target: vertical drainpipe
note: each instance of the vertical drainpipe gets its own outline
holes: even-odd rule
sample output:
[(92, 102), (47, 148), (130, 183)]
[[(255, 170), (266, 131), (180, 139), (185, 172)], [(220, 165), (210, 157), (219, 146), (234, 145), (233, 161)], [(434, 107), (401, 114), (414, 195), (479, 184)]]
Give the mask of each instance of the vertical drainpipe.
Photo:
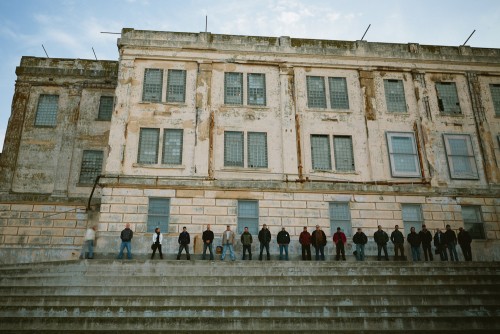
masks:
[(298, 169), (298, 173), (299, 181), (302, 182), (304, 181), (303, 174), (302, 151), (301, 153), (301, 137), (300, 122), (300, 118), (298, 114), (295, 114), (295, 118), (296, 136), (297, 153)]

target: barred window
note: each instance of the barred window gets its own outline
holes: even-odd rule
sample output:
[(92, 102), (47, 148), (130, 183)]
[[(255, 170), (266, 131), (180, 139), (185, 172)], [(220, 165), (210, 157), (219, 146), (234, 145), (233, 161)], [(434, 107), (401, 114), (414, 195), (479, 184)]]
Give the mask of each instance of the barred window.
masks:
[(243, 74), (235, 72), (225, 72), (225, 81), (224, 90), (225, 88), (224, 97), (224, 103), (230, 105), (243, 105)]
[(330, 100), (332, 109), (349, 109), (349, 105), (348, 92), (347, 87), (346, 78), (340, 77), (329, 77)]
[(500, 84), (490, 84), (490, 90), (492, 98), (495, 114), (496, 117), (500, 116)]
[(101, 96), (100, 99), (99, 109), (98, 116), (97, 120), (102, 121), (109, 121), (111, 120), (114, 104), (114, 98), (111, 96)]
[(267, 149), (267, 134), (263, 132), (248, 132), (247, 137), (248, 166), (248, 167), (253, 168), (268, 168)]
[(424, 221), (421, 206), (420, 204), (402, 204), (402, 216), (404, 231), (406, 233), (410, 233), (411, 227), (415, 227), (417, 234), (421, 230), (424, 223)]
[(448, 164), (450, 175), (452, 179), (478, 179), (479, 177), (470, 136), (468, 135), (446, 135), (445, 133), (444, 138)]
[(485, 239), (484, 223), (482, 218), (481, 211), (479, 206), (462, 206), (462, 215), (464, 223), (464, 229), (468, 231), (473, 239)]
[(315, 76), (307, 76), (306, 79), (307, 86), (308, 106), (310, 108), (326, 108), (325, 84), (323, 77)]
[(93, 184), (96, 178), (101, 174), (103, 161), (103, 152), (96, 150), (84, 150), (83, 152), (80, 173), (79, 179), (79, 183), (84, 184)]
[(39, 97), (36, 115), (35, 118), (35, 126), (48, 126), (52, 127), (56, 126), (57, 122), (58, 103), (59, 95), (47, 95), (43, 94), (39, 96)]
[(178, 165), (182, 164), (183, 135), (183, 129), (164, 129), (163, 143), (162, 162), (164, 164), (171, 164)]
[(167, 87), (167, 102), (185, 102), (186, 72), (185, 70), (176, 70), (170, 69), (168, 70)]
[(141, 128), (140, 131), (139, 146), (138, 159), (138, 163), (147, 164), (156, 164), (158, 161), (159, 132), (159, 129), (149, 128)]
[(244, 232), (244, 227), (248, 227), (249, 231), (254, 237), (258, 235), (259, 219), (259, 210), (258, 201), (252, 200), (238, 200), (238, 210), (237, 233), (240, 234)]
[(228, 131), (224, 131), (224, 166), (233, 166), (244, 167), (244, 132)]
[(247, 87), (248, 85), (247, 95), (248, 105), (266, 105), (266, 93), (265, 78), (265, 74), (250, 73), (252, 74), (247, 74)]
[(311, 135), (311, 149), (312, 163), (313, 169), (318, 170), (332, 170), (331, 163), (331, 157), (329, 141), (328, 135)]
[(149, 198), (148, 212), (147, 225), (147, 232), (154, 233), (156, 227), (159, 227), (161, 232), (164, 234), (168, 233), (169, 222), (170, 204), (170, 198), (153, 198)]
[(439, 109), (442, 114), (454, 115), (461, 114), (461, 110), (457, 92), (456, 85), (454, 82), (437, 82), (436, 87), (438, 99), (438, 103)]
[(402, 80), (385, 79), (384, 82), (384, 86), (386, 102), (388, 112), (399, 112), (403, 113), (407, 112), (407, 108), (406, 103), (403, 82)]
[(392, 176), (395, 177), (420, 177), (419, 159), (417, 152), (415, 139), (413, 133), (404, 133), (388, 132), (387, 135), (388, 146)]
[(349, 204), (348, 202), (330, 202), (329, 205), (330, 221), (330, 225), (332, 236), (336, 232), (338, 227), (340, 227), (342, 232), (348, 237), (352, 236), (352, 227), (350, 211)]
[(161, 102), (162, 87), (163, 77), (163, 70), (159, 69), (145, 69), (144, 75), (143, 90), (143, 95), (142, 100), (152, 102)]
[(352, 141), (352, 136), (334, 136), (333, 139), (334, 151), (335, 163), (335, 167), (337, 171), (355, 171), (354, 161)]

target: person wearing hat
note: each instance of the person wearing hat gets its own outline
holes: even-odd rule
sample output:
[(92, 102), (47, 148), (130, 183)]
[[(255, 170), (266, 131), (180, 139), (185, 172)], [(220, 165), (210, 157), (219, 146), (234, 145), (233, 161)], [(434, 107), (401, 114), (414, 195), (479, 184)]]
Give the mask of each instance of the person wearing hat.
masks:
[(333, 242), (335, 243), (336, 247), (336, 260), (339, 261), (340, 259), (340, 255), (342, 255), (342, 260), (344, 261), (346, 260), (345, 253), (345, 248), (344, 246), (347, 240), (345, 234), (342, 232), (340, 227), (337, 227), (337, 231), (333, 236)]

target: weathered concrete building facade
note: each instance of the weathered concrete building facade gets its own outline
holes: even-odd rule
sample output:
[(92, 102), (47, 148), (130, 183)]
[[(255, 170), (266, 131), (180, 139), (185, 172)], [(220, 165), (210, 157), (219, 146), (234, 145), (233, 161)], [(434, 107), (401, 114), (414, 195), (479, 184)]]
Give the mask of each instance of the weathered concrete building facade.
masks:
[[(487, 260), (500, 260), (500, 50), (478, 48), (295, 39), (287, 37), (259, 37), (143, 31), (124, 29), (118, 43), (120, 57), (118, 62), (24, 58), (18, 70), (18, 78), (4, 151), (1, 158), (2, 182), (0, 242), (6, 257), (24, 250), (24, 260), (33, 259), (32, 248), (44, 249), (44, 257), (65, 258), (77, 256), (86, 225), (98, 224), (97, 253), (115, 253), (124, 223), (130, 223), (135, 232), (134, 253), (147, 253), (152, 230), (158, 225), (168, 235), (167, 250), (176, 250), (178, 233), (185, 225), (195, 239), (195, 250), (199, 250), (201, 233), (207, 223), (219, 235), (229, 223), (240, 233), (245, 225), (255, 234), (265, 222), (275, 236), (283, 225), (293, 236), (292, 249), (294, 253), (303, 227), (321, 225), (329, 237), (338, 225), (351, 237), (358, 226), (371, 236), (379, 224), (389, 231), (397, 224), (407, 229), (424, 224), (432, 230), (450, 225), (455, 229), (463, 225), (473, 233), (475, 258)], [(97, 190), (87, 205), (95, 178), (100, 175)]]

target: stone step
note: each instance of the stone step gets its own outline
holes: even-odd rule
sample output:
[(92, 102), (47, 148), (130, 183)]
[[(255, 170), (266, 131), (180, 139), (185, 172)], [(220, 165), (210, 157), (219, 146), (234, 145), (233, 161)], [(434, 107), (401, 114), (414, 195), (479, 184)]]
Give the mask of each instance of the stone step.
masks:
[(67, 333), (78, 333), (92, 331), (137, 332), (144, 333), (156, 331), (178, 333), (226, 333), (277, 332), (296, 333), (315, 332), (330, 333), (334, 332), (345, 333), (373, 333), (381, 331), (403, 333), (422, 331), (440, 333), (451, 330), (449, 333), (497, 333), (500, 328), (500, 318), (485, 316), (466, 317), (460, 316), (440, 316), (436, 315), (426, 317), (354, 317), (323, 316), (310, 318), (306, 321), (302, 318), (259, 317), (241, 318), (221, 317), (217, 319), (201, 317), (147, 317), (143, 316), (135, 317), (105, 317), (8, 317), (2, 318), (2, 330), (20, 332), (24, 331), (41, 333), (57, 331)]
[(218, 286), (203, 286), (199, 284), (191, 286), (158, 286), (153, 289), (149, 286), (135, 285), (129, 285), (125, 287), (113, 284), (106, 286), (99, 285), (91, 286), (56, 286), (52, 287), (40, 286), (8, 287), (0, 286), (0, 296), (31, 296), (58, 295), (62, 296), (71, 295), (79, 296), (92, 295), (137, 295), (148, 296), (157, 295), (170, 296), (183, 295), (187, 296), (198, 295), (256, 295), (270, 296), (281, 295), (308, 295), (319, 289), (324, 295), (370, 295), (382, 290), (385, 295), (413, 296), (439, 294), (452, 295), (462, 295), (467, 294), (484, 295), (491, 294), (500, 296), (500, 291), (498, 284), (485, 284), (477, 286), (473, 284), (444, 286), (440, 285), (428, 285), (417, 290), (414, 285), (408, 286), (395, 284), (391, 285), (384, 284), (380, 285), (359, 285), (355, 287), (341, 285), (323, 284), (319, 287), (317, 284), (292, 286), (267, 286), (263, 288), (259, 286), (250, 287), (246, 285)]
[(449, 305), (444, 309), (434, 306), (329, 306), (325, 305), (311, 306), (236, 306), (212, 306), (208, 308), (203, 306), (130, 306), (73, 307), (59, 306), (44, 307), (34, 306), (25, 306), (21, 308), (10, 306), (0, 306), (0, 318), (27, 317), (67, 317), (80, 318), (87, 317), (91, 318), (122, 317), (170, 317), (187, 318), (191, 317), (202, 318), (251, 318), (270, 317), (274, 318), (299, 317), (305, 318), (314, 317), (326, 318), (331, 317), (376, 317), (397, 317), (401, 318), (412, 317), (435, 317), (439, 309), (439, 317), (470, 317), (487, 316), (500, 318), (500, 306), (476, 306), (472, 305), (466, 306)]
[(182, 306), (187, 307), (203, 305), (207, 307), (220, 306), (255, 306), (259, 307), (272, 306), (305, 306), (316, 305), (339, 306), (437, 306), (445, 307), (459, 305), (463, 306), (470, 305), (476, 306), (489, 305), (498, 307), (500, 303), (500, 298), (495, 294), (479, 295), (423, 295), (419, 294), (402, 296), (396, 295), (349, 295), (345, 296), (331, 295), (295, 295), (279, 296), (251, 295), (240, 296), (220, 295), (209, 295), (179, 296), (144, 296), (138, 295), (116, 296), (89, 295), (76, 297), (74, 296), (48, 296), (40, 295), (32, 296), (28, 299), (24, 296), (5, 296), (0, 299), (0, 306), (61, 307), (100, 307), (107, 306), (111, 307), (124, 306), (129, 307), (133, 306), (144, 307), (171, 306)]
[(277, 286), (316, 285), (323, 284), (352, 286), (363, 285), (399, 285), (419, 287), (430, 285), (448, 285), (453, 284), (466, 285), (470, 284), (481, 285), (489, 285), (497, 283), (500, 279), (499, 275), (434, 275), (430, 276), (422, 275), (415, 276), (405, 275), (373, 275), (369, 276), (353, 275), (325, 275), (303, 276), (294, 275), (290, 276), (275, 275), (259, 276), (248, 275), (244, 276), (212, 276), (208, 275), (190, 276), (184, 276), (181, 281), (175, 274), (165, 275), (142, 275), (126, 276), (120, 275), (112, 276), (87, 273), (71, 277), (65, 276), (22, 276), (0, 277), (0, 287), (10, 287), (15, 286), (19, 287), (54, 286), (67, 285), (70, 278), (70, 284), (74, 286), (125, 285), (139, 285), (147, 287), (162, 286), (208, 286), (212, 285), (219, 286), (247, 285), (248, 287), (259, 286)]

